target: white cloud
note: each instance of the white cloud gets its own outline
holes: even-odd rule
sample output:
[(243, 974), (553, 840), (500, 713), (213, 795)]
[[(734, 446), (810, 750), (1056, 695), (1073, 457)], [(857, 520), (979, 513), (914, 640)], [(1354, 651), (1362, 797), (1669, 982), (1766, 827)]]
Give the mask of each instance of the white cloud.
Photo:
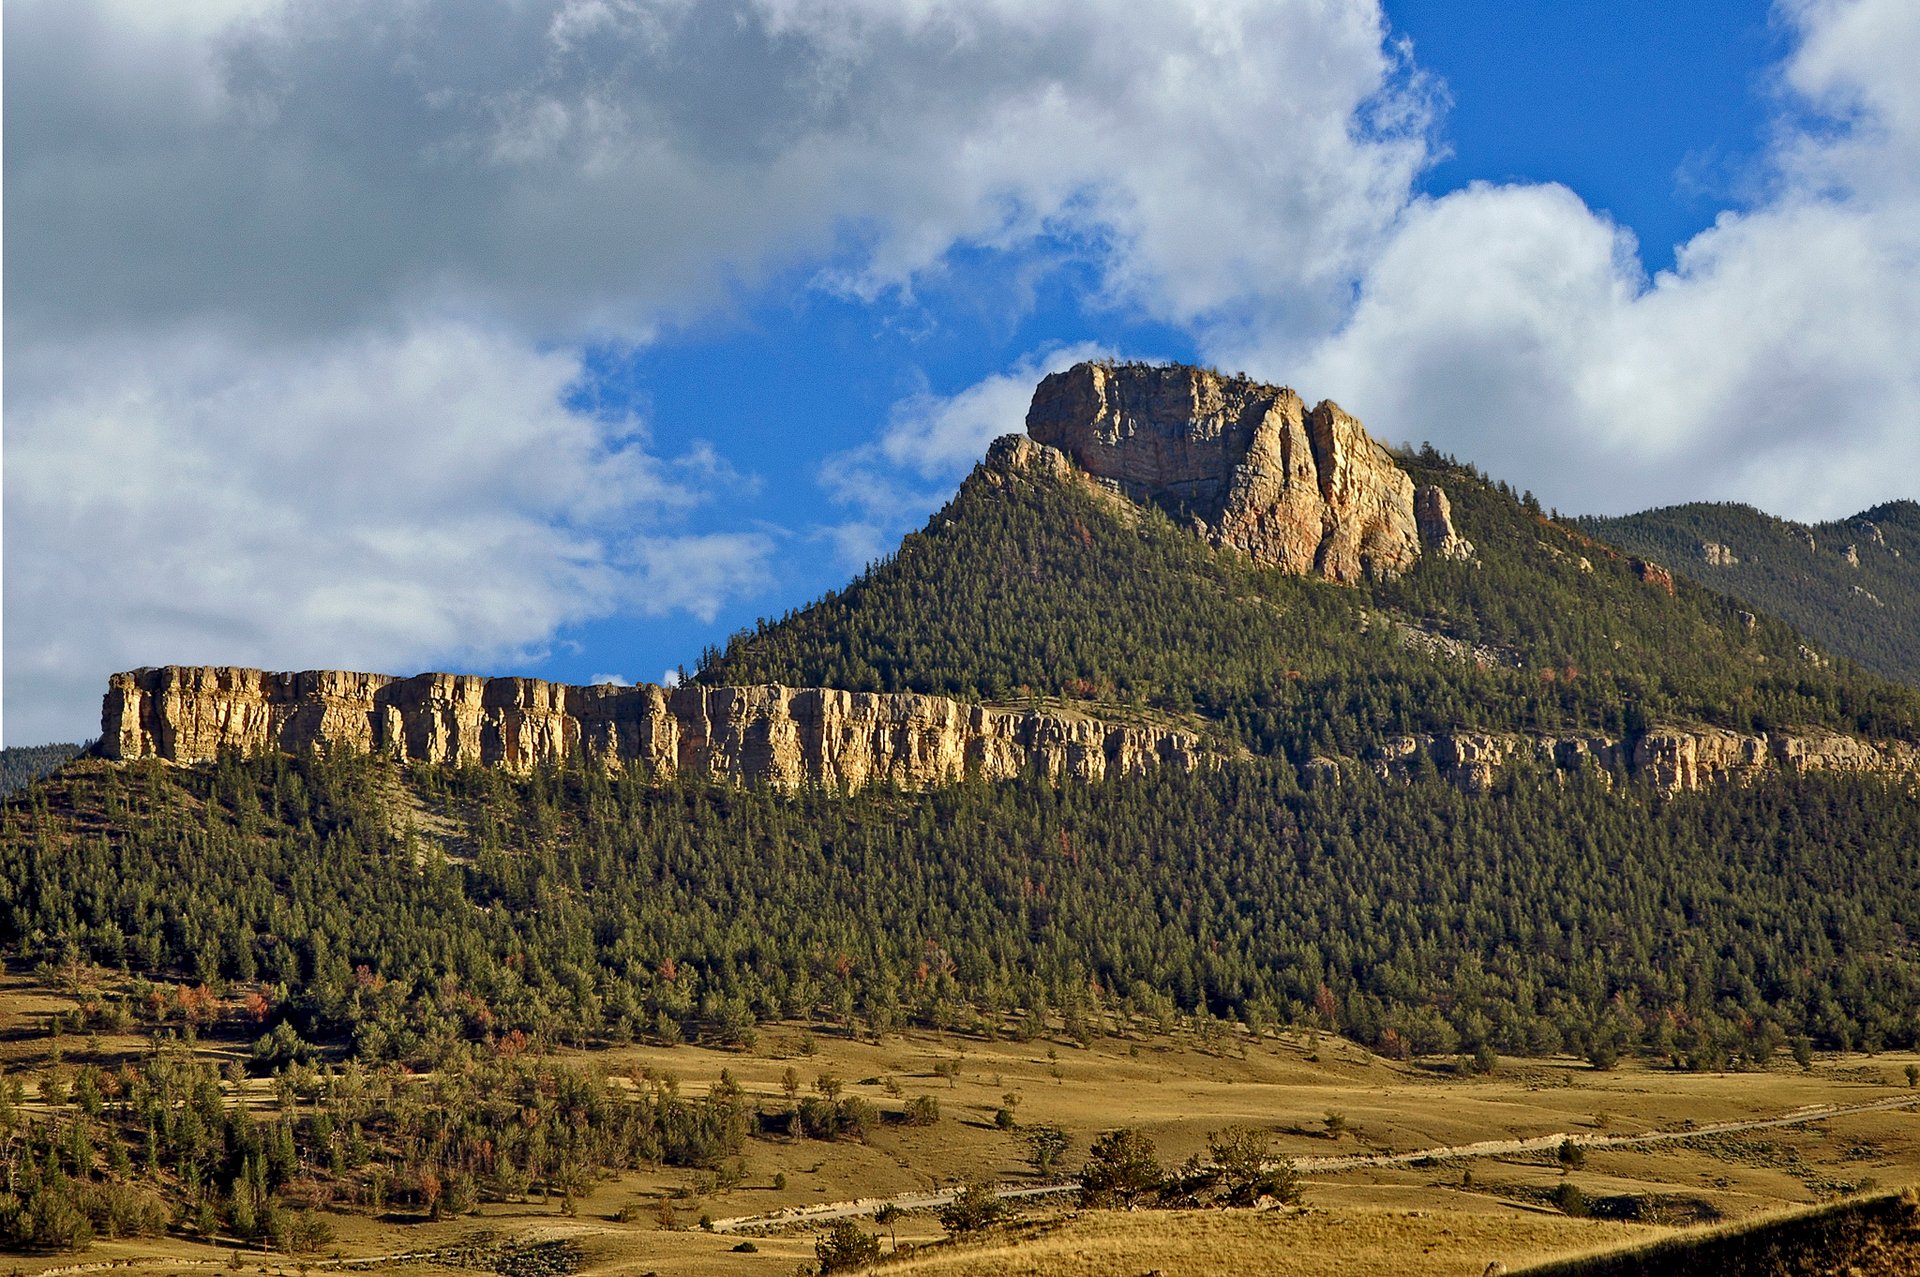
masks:
[(1046, 234), (1092, 247), (1114, 297), (1207, 325), (1290, 315), (1330, 317), (1424, 161), (1425, 88), (1386, 47), (1372, 0), (1114, 6), (1103, 2), (850, 3), (605, 0), (477, 5), (468, 0), (304, 0), (219, 6), (190, 23), (147, 20), (148, 0), (22, 0), (9, 6), (9, 71), (10, 307), (42, 329), (214, 313), (302, 331), (381, 317), (423, 298), (479, 307), (547, 333), (646, 332), (664, 316), (702, 307), (771, 266), (833, 258), (840, 279), (867, 292), (908, 284), (962, 242), (1019, 248)]
[(268, 349), (217, 336), (16, 348), (9, 359), (5, 584), (9, 737), (33, 741), (84, 732), (108, 671), (148, 663), (219, 663), (405, 671), (430, 662), (467, 664), (538, 651), (561, 624), (622, 610), (654, 614), (679, 606), (709, 616), (716, 601), (764, 581), (764, 539), (675, 536), (667, 519), (699, 499), (672, 464), (650, 455), (635, 422), (594, 420), (562, 405), (581, 368), (571, 355), (531, 353), (518, 342), (466, 325), (423, 323), (404, 330)]
[[(1631, 238), (1561, 187), (1480, 185), (1409, 205), (1392, 237), (1366, 271), (1351, 320), (1304, 363), (1287, 367), (1312, 393), (1334, 395), (1386, 438), (1428, 438), (1570, 509), (1616, 511), (1684, 500), (1740, 498), (1793, 518), (1830, 518), (1912, 490), (1920, 459), (1920, 93), (1910, 69), (1920, 53), (1920, 9), (1899, 0), (1820, 0), (1786, 8), (1802, 39), (1781, 73), (1788, 104), (1811, 118), (1780, 126), (1768, 195), (1753, 208), (1729, 212), (1679, 251), (1675, 270), (1646, 279)], [(1294, 345), (1282, 334), (1220, 356), (1271, 369)]]
[[(912, 286), (960, 245), (1071, 254), (1095, 267), (1108, 299), (1212, 327), (1338, 314), (1349, 276), (1384, 231), (1424, 157), (1425, 88), (1388, 49), (1373, 0), (1167, 4), (761, 0), (233, 0), (171, 8), (139, 0), (18, 0), (7, 7), (8, 360), (26, 390), (8, 395), (8, 735), (36, 739), (88, 703), (104, 668), (149, 660), (401, 665), (539, 647), (567, 620), (608, 610), (713, 616), (721, 599), (767, 582), (767, 534), (637, 535), (622, 520), (680, 504), (699, 459), (674, 474), (555, 400), (586, 340), (637, 341), (795, 266), (868, 297)], [(890, 426), (879, 460), (927, 485), (956, 465), (980, 432), (984, 401)], [(418, 315), (449, 316), (390, 344)]]
[(983, 457), (992, 439), (1022, 430), (1035, 385), (1042, 377), (1082, 361), (1112, 354), (1088, 342), (1029, 354), (1006, 371), (989, 376), (948, 397), (924, 390), (894, 403), (887, 424), (874, 442), (829, 456), (821, 463), (817, 477), (832, 501), (855, 510), (856, 519), (821, 531), (842, 565), (856, 569), (885, 554), (903, 531), (925, 518), (951, 495), (958, 480)]
[[(1198, 0), (1136, 5), (1016, 0), (252, 0), (161, 7), (144, 0), (18, 0), (7, 7), (7, 669), (10, 739), (61, 735), (106, 668), (159, 659), (402, 666), (540, 649), (567, 622), (609, 612), (715, 614), (721, 600), (765, 586), (781, 541), (756, 530), (677, 535), (669, 520), (701, 487), (739, 481), (710, 449), (661, 461), (629, 424), (562, 406), (586, 340), (642, 341), (663, 325), (722, 306), (790, 268), (854, 297), (908, 291), (976, 247), (1091, 266), (1103, 305), (1186, 329), (1205, 356), (1339, 399), (1388, 439), (1429, 437), (1565, 506), (1606, 509), (1700, 496), (1743, 497), (1801, 517), (1858, 509), (1920, 470), (1920, 9), (1902, 0), (1788, 0), (1797, 46), (1779, 76), (1786, 109), (1761, 202), (1729, 213), (1650, 280), (1629, 237), (1558, 186), (1484, 186), (1415, 199), (1435, 97), (1370, 0)], [(868, 446), (826, 460), (821, 476), (852, 517), (807, 539), (865, 558), (940, 500), (993, 434), (1018, 427), (1033, 379), (1079, 349), (1033, 358), (952, 397), (909, 397)]]
[(773, 583), (767, 563), (775, 548), (774, 538), (764, 533), (752, 532), (641, 538), (629, 548), (628, 557), (636, 587), (627, 606), (644, 616), (662, 616), (675, 611), (686, 611), (704, 621), (712, 621), (722, 606), (738, 595), (753, 593)]

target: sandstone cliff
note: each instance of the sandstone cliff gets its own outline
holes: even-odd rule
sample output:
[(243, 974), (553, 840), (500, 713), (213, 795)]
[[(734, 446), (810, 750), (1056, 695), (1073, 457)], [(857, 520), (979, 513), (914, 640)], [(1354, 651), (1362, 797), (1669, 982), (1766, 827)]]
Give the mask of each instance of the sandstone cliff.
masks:
[[(1625, 773), (1667, 793), (1691, 791), (1714, 785), (1748, 783), (1774, 771), (1797, 773), (1825, 770), (1920, 778), (1920, 748), (1901, 741), (1872, 742), (1822, 729), (1749, 734), (1711, 727), (1657, 727), (1629, 741), (1593, 733), (1533, 734), (1464, 731), (1391, 737), (1382, 742), (1369, 762), (1384, 777), (1408, 780), (1427, 767), (1470, 793), (1487, 792), (1507, 767), (1520, 764), (1562, 773), (1590, 772), (1605, 776)], [(1318, 760), (1307, 776), (1315, 780), (1331, 779), (1339, 770), (1332, 760)]]
[(1424, 548), (1440, 558), (1467, 561), (1474, 558), (1474, 548), (1471, 542), (1457, 534), (1451, 519), (1451, 503), (1444, 490), (1436, 485), (1423, 485), (1415, 490), (1414, 505), (1416, 525)]
[(763, 687), (570, 686), (531, 679), (428, 674), (407, 678), (335, 671), (271, 673), (245, 668), (168, 666), (112, 675), (103, 706), (101, 749), (108, 758), (203, 762), (227, 748), (249, 753), (335, 747), (433, 763), (476, 764), (522, 772), (580, 757), (599, 767), (633, 766), (658, 779), (689, 775), (794, 788), (813, 784), (850, 790), (878, 782), (913, 788), (959, 780), (971, 771), (995, 780), (1033, 771), (1053, 777), (1092, 779), (1165, 765), (1194, 769), (1204, 758), (1197, 736), (1173, 729), (1111, 724), (1071, 713), (985, 707), (932, 696)]
[[(1188, 367), (1083, 363), (1043, 379), (1035, 393), (1026, 423), (1030, 439), (1058, 453), (1080, 471), (1136, 502), (1157, 504), (1179, 518), (1191, 519), (1208, 539), (1284, 571), (1350, 583), (1369, 575), (1392, 575), (1411, 567), (1422, 551), (1411, 480), (1355, 420), (1328, 400), (1310, 410), (1294, 391)], [(1050, 453), (1023, 452), (1003, 457), (1057, 469)]]

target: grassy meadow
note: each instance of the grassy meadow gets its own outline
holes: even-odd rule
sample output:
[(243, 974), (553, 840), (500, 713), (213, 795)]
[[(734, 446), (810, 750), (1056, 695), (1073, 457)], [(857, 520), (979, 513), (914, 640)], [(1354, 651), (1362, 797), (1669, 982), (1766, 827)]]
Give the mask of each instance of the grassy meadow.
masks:
[[(1833, 1055), (1741, 1073), (1688, 1073), (1627, 1063), (1603, 1072), (1575, 1059), (1501, 1060), (1484, 1075), (1443, 1060), (1390, 1061), (1332, 1035), (1159, 1034), (1142, 1025), (1083, 1045), (1063, 1035), (1017, 1042), (921, 1031), (853, 1041), (830, 1026), (771, 1025), (748, 1052), (679, 1044), (562, 1053), (613, 1078), (669, 1078), (684, 1095), (699, 1096), (726, 1071), (764, 1117), (733, 1176), (670, 1167), (601, 1179), (569, 1203), (541, 1194), (435, 1218), (405, 1203), (378, 1210), (316, 1200), (330, 1239), (297, 1257), (214, 1236), (98, 1237), (84, 1253), (14, 1256), (8, 1269), (28, 1277), (105, 1269), (160, 1272), (232, 1267), (269, 1273), (377, 1267), (384, 1271), (485, 1270), (513, 1277), (584, 1273), (789, 1274), (812, 1260), (823, 1220), (791, 1213), (841, 1209), (879, 1235), (887, 1272), (961, 1274), (1316, 1273), (1479, 1273), (1761, 1220), (1775, 1212), (1920, 1183), (1920, 1111), (1892, 1106), (1782, 1126), (1686, 1137), (1694, 1127), (1778, 1119), (1802, 1110), (1900, 1101), (1913, 1093), (1905, 1073), (1913, 1054)], [(1125, 1125), (1148, 1134), (1168, 1167), (1205, 1150), (1208, 1133), (1235, 1124), (1271, 1132), (1274, 1151), (1307, 1169), (1303, 1208), (1221, 1211), (1075, 1211), (1070, 1193), (1023, 1198), (1014, 1222), (949, 1243), (934, 1211), (911, 1201), (972, 1179), (1012, 1189), (1060, 1182), (1101, 1132)], [(65, 1088), (41, 1083), (148, 1055), (158, 1044), (138, 1034), (48, 1032), (70, 1000), (45, 978), (15, 971), (0, 986), (0, 1067), (24, 1084), (23, 1117), (54, 1116)], [(865, 1096), (881, 1117), (863, 1139), (799, 1139), (779, 1129), (795, 1088)], [(1545, 1137), (1623, 1138), (1665, 1132), (1677, 1137), (1639, 1144), (1465, 1155), (1444, 1150)], [(226, 1098), (268, 1117), (304, 1100), (231, 1069)], [(1066, 1131), (1070, 1145), (1052, 1176), (1031, 1165), (1027, 1133), (1044, 1125)], [(244, 1061), (247, 1039), (212, 1030), (184, 1049), (209, 1060)], [(909, 1208), (886, 1228), (870, 1222), (877, 1200), (900, 1196)], [(1322, 1163), (1425, 1151), (1429, 1156), (1395, 1166)], [(904, 1120), (917, 1099), (923, 1125)]]

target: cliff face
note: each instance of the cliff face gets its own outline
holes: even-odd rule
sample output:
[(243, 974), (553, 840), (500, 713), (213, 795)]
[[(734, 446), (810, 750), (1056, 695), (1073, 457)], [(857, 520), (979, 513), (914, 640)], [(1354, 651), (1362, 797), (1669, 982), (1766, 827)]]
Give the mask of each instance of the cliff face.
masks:
[(683, 774), (792, 788), (813, 784), (851, 789), (878, 782), (916, 788), (956, 781), (972, 770), (991, 780), (1032, 772), (1060, 778), (1092, 779), (1170, 765), (1192, 770), (1204, 761), (1198, 738), (1176, 730), (1112, 724), (1070, 714), (977, 706), (931, 696), (780, 687), (579, 687), (528, 679), (425, 674), (409, 678), (335, 671), (272, 673), (242, 668), (168, 666), (112, 675), (103, 706), (101, 749), (112, 759), (159, 758), (182, 763), (209, 761), (225, 747), (248, 753), (338, 747), (433, 763), (476, 764), (522, 772), (582, 756), (600, 766), (634, 765), (659, 780)]
[[(1395, 736), (1383, 742), (1371, 762), (1375, 770), (1387, 778), (1409, 779), (1426, 766), (1470, 793), (1487, 792), (1507, 766), (1522, 763), (1564, 773), (1587, 771), (1608, 775), (1623, 772), (1667, 793), (1691, 791), (1719, 784), (1752, 782), (1773, 771), (1796, 773), (1825, 770), (1920, 778), (1920, 748), (1901, 742), (1872, 742), (1821, 729), (1748, 735), (1719, 728), (1663, 728), (1651, 730), (1630, 741), (1595, 734), (1539, 735), (1461, 731), (1433, 735)], [(1317, 760), (1321, 765), (1308, 773), (1316, 780), (1338, 770), (1329, 760)]]
[[(1077, 468), (1136, 502), (1153, 503), (1197, 522), (1208, 539), (1285, 571), (1349, 583), (1370, 575), (1392, 575), (1412, 566), (1422, 550), (1411, 480), (1355, 420), (1328, 400), (1309, 410), (1295, 391), (1182, 366), (1081, 364), (1043, 379), (1035, 393), (1026, 423), (1031, 439), (1058, 451)], [(1042, 453), (1022, 453), (1022, 460), (1053, 462)]]

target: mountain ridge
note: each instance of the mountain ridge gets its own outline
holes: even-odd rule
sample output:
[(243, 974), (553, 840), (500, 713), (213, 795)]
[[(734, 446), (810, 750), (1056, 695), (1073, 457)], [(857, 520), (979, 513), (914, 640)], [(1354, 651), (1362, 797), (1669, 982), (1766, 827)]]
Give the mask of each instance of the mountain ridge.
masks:
[(1885, 677), (1920, 686), (1920, 502), (1895, 499), (1843, 519), (1808, 525), (1781, 519), (1744, 503), (1685, 503), (1617, 517), (1582, 517), (1575, 526), (1638, 553), (1659, 557), (1683, 576), (1787, 621), (1813, 641)]
[(573, 686), (532, 679), (425, 674), (408, 678), (340, 671), (279, 674), (244, 668), (171, 666), (115, 674), (103, 701), (102, 754), (113, 760), (158, 758), (180, 763), (211, 763), (225, 750), (245, 754), (340, 749), (432, 764), (489, 766), (520, 773), (580, 761), (606, 769), (631, 767), (659, 781), (687, 775), (791, 788), (812, 785), (850, 791), (875, 782), (915, 789), (976, 775), (999, 780), (1029, 771), (1090, 781), (1164, 764), (1189, 769), (1205, 764), (1205, 752), (1195, 734), (1161, 725), (1108, 723), (1075, 711), (966, 705), (944, 697), (766, 685), (746, 687)]

